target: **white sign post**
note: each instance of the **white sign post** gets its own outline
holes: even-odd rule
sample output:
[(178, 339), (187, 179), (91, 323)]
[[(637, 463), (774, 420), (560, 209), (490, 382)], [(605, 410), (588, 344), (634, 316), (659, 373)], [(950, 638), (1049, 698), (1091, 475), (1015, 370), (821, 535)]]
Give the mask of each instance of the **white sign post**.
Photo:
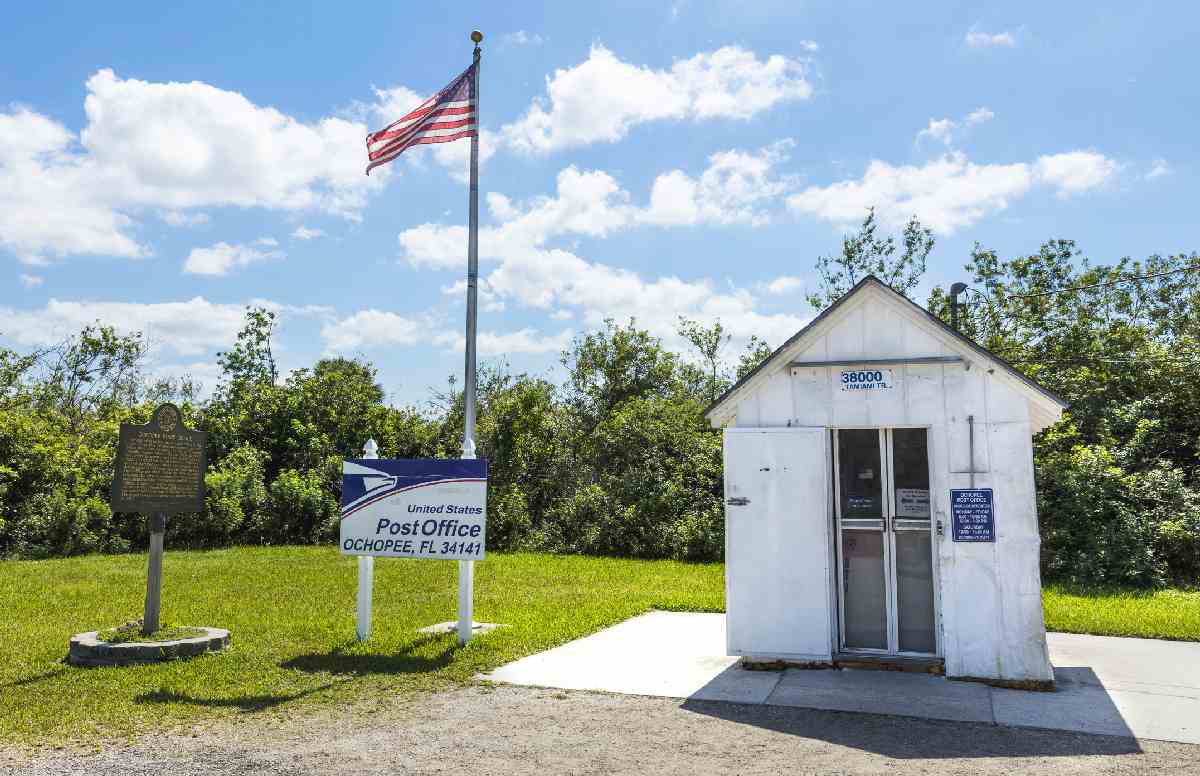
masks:
[[(357, 641), (366, 641), (370, 636), (371, 630), (373, 587), (373, 575), (374, 557), (370, 555), (360, 555), (358, 560), (357, 612), (356, 625)], [(374, 439), (369, 439), (363, 449), (363, 459), (378, 459), (378, 446)]]
[(357, 636), (360, 641), (370, 638), (374, 556), (459, 560), (459, 626), (464, 616), (472, 626), (472, 562), (485, 557), (486, 520), (487, 461), (479, 459), (379, 459), (373, 440), (364, 449), (364, 458), (344, 461), (339, 546), (342, 553), (359, 557)]

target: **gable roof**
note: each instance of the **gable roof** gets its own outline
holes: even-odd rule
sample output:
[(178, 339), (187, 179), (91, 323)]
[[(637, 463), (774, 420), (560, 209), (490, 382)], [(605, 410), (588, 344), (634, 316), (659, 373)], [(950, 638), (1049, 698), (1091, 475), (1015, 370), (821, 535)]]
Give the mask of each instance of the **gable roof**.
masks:
[(824, 328), (826, 322), (851, 299), (868, 287), (877, 288), (920, 314), (923, 320), (964, 348), (986, 361), (992, 362), (1005, 373), (1014, 379), (1038, 402), (1054, 404), (1059, 412), (1070, 405), (1067, 401), (1023, 373), (1004, 359), (979, 345), (874, 275), (868, 275), (859, 282), (774, 351), (770, 356), (739, 380), (706, 408), (703, 415), (714, 425), (720, 412), (730, 400), (769, 371), (799, 343)]

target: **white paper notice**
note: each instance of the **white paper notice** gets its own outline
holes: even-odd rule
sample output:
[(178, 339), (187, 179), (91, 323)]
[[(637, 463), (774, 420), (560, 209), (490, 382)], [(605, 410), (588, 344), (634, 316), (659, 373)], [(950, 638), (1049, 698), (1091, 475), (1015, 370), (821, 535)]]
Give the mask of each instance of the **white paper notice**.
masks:
[(930, 503), (929, 490), (925, 489), (905, 488), (896, 488), (896, 518), (917, 518), (928, 519), (930, 515)]

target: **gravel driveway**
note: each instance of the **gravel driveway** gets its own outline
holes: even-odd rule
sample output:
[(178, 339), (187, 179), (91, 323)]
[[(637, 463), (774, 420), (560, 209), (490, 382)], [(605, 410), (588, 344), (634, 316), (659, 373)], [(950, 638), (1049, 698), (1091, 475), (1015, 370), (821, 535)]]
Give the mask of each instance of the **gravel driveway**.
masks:
[(110, 773), (125, 776), (152, 774), (223, 776), (237, 774), (465, 774), (719, 774), (1006, 774), (1036, 772), (1067, 774), (1200, 773), (1200, 747), (1071, 733), (788, 708), (511, 687), (474, 686), (415, 699), (305, 715), (280, 723), (257, 717), (195, 733), (145, 738), (97, 753), (57, 752), (30, 760), (19, 754), (0, 755), (0, 773), (27, 776)]

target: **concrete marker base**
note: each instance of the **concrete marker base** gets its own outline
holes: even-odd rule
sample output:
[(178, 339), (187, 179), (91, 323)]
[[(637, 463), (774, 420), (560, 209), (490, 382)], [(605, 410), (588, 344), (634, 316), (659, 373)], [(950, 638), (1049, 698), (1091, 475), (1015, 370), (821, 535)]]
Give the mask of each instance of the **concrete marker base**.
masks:
[(134, 642), (105, 642), (98, 638), (98, 631), (80, 633), (71, 638), (67, 661), (70, 665), (89, 667), (138, 665), (191, 657), (224, 651), (230, 645), (230, 633), (227, 629), (200, 627), (206, 633), (195, 637), (162, 641)]

